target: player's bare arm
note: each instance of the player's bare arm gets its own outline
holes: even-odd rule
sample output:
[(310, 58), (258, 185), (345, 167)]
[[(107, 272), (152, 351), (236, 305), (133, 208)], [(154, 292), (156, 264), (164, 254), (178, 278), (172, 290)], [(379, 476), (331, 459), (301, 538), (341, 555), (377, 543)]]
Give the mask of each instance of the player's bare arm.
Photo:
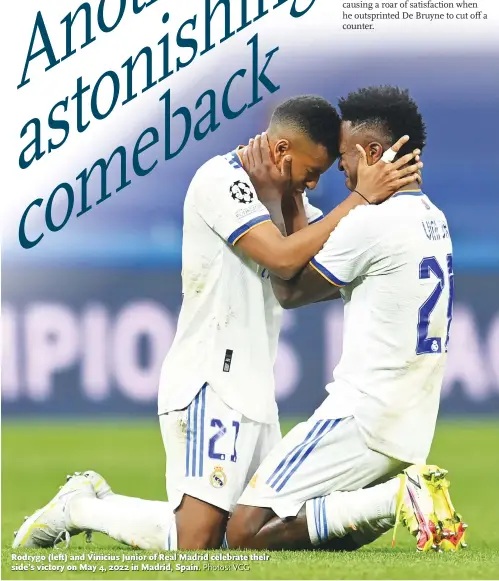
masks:
[(305, 228), (309, 225), (303, 199), (303, 194), (300, 192), (296, 192), (288, 196), (283, 196), (281, 206), (282, 211), (286, 228), (286, 234), (288, 236)]
[[(271, 281), (274, 293), (283, 307), (287, 309), (296, 308), (312, 302), (320, 302), (340, 298), (339, 289), (328, 282), (309, 265), (291, 280), (287, 281), (271, 274)], [(287, 196), (283, 196), (282, 203), (282, 210), (288, 236), (307, 227), (308, 223), (302, 192), (298, 192)]]
[[(275, 296), (283, 307), (287, 309), (296, 308), (312, 302), (319, 302), (337, 299), (341, 296), (338, 288), (330, 284), (308, 264), (298, 275), (289, 281), (283, 280), (276, 276), (271, 274), (271, 282)], [(302, 194), (298, 191), (298, 194), (283, 197), (282, 208), (287, 234), (290, 235), (308, 226), (308, 222)]]
[(271, 280), (274, 293), (279, 302), (283, 308), (288, 309), (296, 308), (313, 303), (340, 298), (340, 289), (331, 282), (326, 279), (309, 264), (305, 268), (300, 271), (296, 276), (289, 280), (283, 280), (276, 276), (271, 275)]
[[(272, 274), (271, 280), (275, 296), (278, 300), (283, 308), (288, 309), (296, 308), (307, 304), (340, 298), (339, 288), (335, 283), (328, 278), (324, 277), (317, 268), (311, 263), (295, 277), (289, 281), (283, 280)], [(367, 164), (367, 160), (365, 151), (359, 147), (360, 158), (359, 165), (363, 163)], [(414, 151), (419, 160), (419, 150)]]
[[(358, 205), (375, 204), (382, 202), (398, 190), (414, 181), (417, 173), (422, 166), (421, 162), (410, 164), (420, 154), (418, 150), (391, 164), (376, 164), (368, 167), (367, 161), (361, 159), (359, 166), (357, 191), (352, 193), (321, 221), (307, 227), (287, 237), (282, 234), (285, 230), (285, 223), (282, 211), (282, 197), (290, 194), (291, 157), (284, 158), (281, 168), (277, 168), (272, 159), (268, 140), (265, 134), (255, 138), (245, 149), (242, 155), (244, 167), (251, 179), (260, 200), (268, 209), (272, 222), (264, 223), (248, 232), (237, 244), (248, 257), (265, 267), (272, 273), (284, 280), (291, 279), (317, 254), (341, 219)], [(409, 137), (403, 136), (391, 147), (396, 153), (408, 141)]]

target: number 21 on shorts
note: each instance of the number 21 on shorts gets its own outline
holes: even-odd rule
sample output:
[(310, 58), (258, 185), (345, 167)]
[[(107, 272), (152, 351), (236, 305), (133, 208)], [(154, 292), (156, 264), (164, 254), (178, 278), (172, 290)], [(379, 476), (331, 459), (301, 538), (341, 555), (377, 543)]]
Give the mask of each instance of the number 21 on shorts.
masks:
[(422, 305), (419, 309), (417, 331), (417, 342), (416, 351), (417, 355), (436, 353), (442, 353), (442, 337), (428, 337), (431, 315), (441, 297), (445, 285), (449, 284), (449, 297), (447, 309), (447, 330), (445, 340), (443, 347), (445, 352), (447, 352), (449, 339), (449, 335), (453, 309), (454, 287), (454, 279), (452, 254), (448, 254), (446, 258), (445, 272), (435, 256), (423, 258), (419, 266), (419, 280), (428, 279), (433, 276), (438, 279), (437, 285), (426, 301)]
[(230, 459), (233, 463), (237, 461), (237, 454), (236, 447), (240, 426), (240, 422), (236, 421), (232, 421), (232, 430), (229, 430), (229, 434), (226, 426), (218, 418), (213, 418), (210, 423), (210, 427), (218, 429), (209, 440), (208, 454), (211, 459), (222, 461), (226, 458), (225, 454), (216, 451), (217, 443), (219, 440), (224, 439), (224, 443), (226, 443), (228, 438), (232, 436), (233, 442), (233, 449), (231, 450)]

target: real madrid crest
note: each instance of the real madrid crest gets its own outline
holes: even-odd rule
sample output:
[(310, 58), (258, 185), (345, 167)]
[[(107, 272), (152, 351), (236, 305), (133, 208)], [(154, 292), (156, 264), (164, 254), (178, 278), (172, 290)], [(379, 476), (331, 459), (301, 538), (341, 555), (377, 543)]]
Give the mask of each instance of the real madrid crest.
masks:
[(214, 469), (210, 476), (210, 482), (213, 487), (217, 488), (221, 488), (227, 483), (227, 478), (224, 471), (222, 467), (216, 465)]

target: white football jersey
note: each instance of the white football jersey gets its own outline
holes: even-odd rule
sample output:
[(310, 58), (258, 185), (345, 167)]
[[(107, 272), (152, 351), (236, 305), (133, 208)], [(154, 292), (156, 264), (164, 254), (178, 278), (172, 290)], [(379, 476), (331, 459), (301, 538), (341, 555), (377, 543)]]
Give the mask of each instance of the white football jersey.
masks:
[(362, 206), (353, 210), (342, 220), (312, 264), (329, 281), (341, 287), (344, 301), (344, 324), (342, 357), (334, 372), (334, 382), (327, 386), (331, 417), (355, 416), (368, 445), (372, 449), (397, 459), (412, 463), (424, 463), (429, 452), (435, 428), (448, 345), (454, 285), (452, 263), (452, 247), (446, 217), (422, 192), (401, 192), (379, 206)]
[[(182, 278), (183, 300), (175, 338), (163, 364), (159, 390), (159, 414), (181, 409), (189, 405), (204, 384), (208, 383), (227, 405), (254, 421), (264, 423), (274, 423), (278, 419), (273, 372), (281, 321), (282, 310), (273, 293), (268, 271), (245, 256), (234, 244), (252, 228), (270, 219), (268, 212), (258, 199), (249, 177), (242, 167), (236, 151), (224, 156), (218, 156), (210, 160), (197, 171), (190, 185), (185, 199), (182, 256)], [(308, 219), (310, 223), (322, 218), (322, 212), (310, 205), (305, 196), (304, 201)]]

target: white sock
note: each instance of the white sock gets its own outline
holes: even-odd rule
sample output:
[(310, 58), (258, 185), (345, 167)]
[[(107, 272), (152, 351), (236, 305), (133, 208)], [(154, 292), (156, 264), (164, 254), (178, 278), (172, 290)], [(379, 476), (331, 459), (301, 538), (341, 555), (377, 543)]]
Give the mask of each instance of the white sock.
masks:
[(396, 478), (385, 483), (366, 489), (349, 492), (334, 492), (327, 496), (309, 500), (306, 504), (306, 511), (309, 534), (312, 544), (318, 545), (331, 538), (341, 538), (350, 532), (364, 527), (368, 524), (386, 518), (388, 519), (395, 516), (397, 495), (400, 485), (400, 479)]
[(70, 522), (77, 528), (105, 533), (112, 538), (125, 544), (143, 549), (161, 550), (177, 548), (177, 536), (174, 513), (169, 502), (152, 501), (112, 494), (102, 499), (79, 496), (70, 501), (67, 508)]
[(395, 517), (390, 517), (388, 518), (382, 518), (377, 520), (366, 522), (358, 526), (357, 530), (349, 532), (349, 535), (354, 541), (359, 548), (373, 542), (388, 531), (392, 530), (395, 524)]

